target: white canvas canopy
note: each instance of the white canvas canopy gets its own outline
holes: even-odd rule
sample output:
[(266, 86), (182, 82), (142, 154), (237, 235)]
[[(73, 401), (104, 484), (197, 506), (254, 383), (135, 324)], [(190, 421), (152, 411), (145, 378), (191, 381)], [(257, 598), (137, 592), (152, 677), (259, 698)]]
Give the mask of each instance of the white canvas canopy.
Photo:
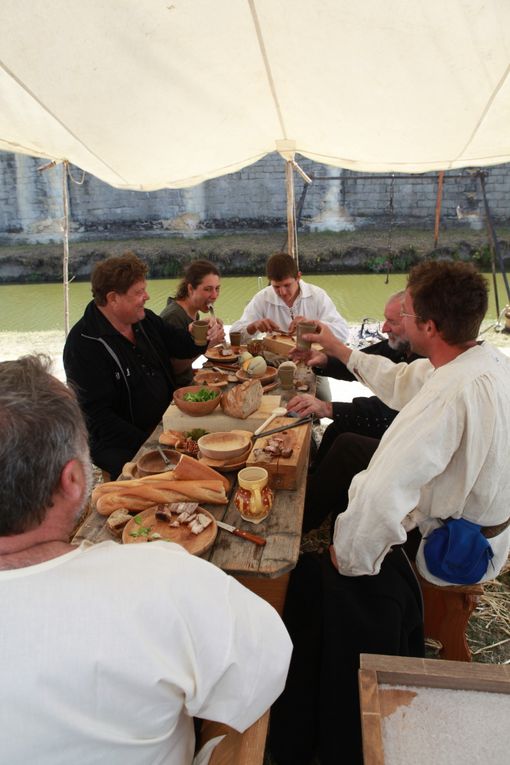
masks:
[(241, 168), (278, 149), (288, 158), (295, 152), (323, 163), (354, 170), (417, 172), (510, 162), (510, 2), (504, 0), (253, 0), (2, 0), (0, 7), (0, 149), (71, 162), (113, 186), (141, 190), (188, 186)]

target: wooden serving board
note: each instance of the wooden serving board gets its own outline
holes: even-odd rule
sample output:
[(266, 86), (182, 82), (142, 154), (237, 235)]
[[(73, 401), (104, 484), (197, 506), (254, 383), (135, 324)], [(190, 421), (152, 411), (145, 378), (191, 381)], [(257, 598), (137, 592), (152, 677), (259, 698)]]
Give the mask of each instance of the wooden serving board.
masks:
[(199, 417), (192, 417), (183, 413), (172, 403), (163, 415), (163, 426), (164, 430), (188, 431), (194, 428), (202, 428), (210, 432), (230, 431), (235, 429), (248, 430), (253, 433), (269, 416), (276, 407), (280, 406), (280, 395), (263, 395), (260, 408), (246, 419), (234, 418), (223, 413), (220, 406), (210, 414)]
[[(288, 458), (268, 456), (267, 462), (265, 457), (255, 455), (255, 451), (267, 445), (272, 436), (258, 438), (255, 442), (252, 450), (246, 462), (246, 467), (257, 466), (265, 468), (270, 476), (270, 484), (273, 489), (297, 490), (298, 481), (302, 471), (306, 471), (311, 429), (311, 422), (307, 424), (274, 434), (273, 438), (283, 438), (285, 446), (293, 449), (292, 455)], [(278, 417), (269, 425), (270, 429), (295, 423), (295, 418)]]
[(177, 528), (171, 527), (168, 522), (154, 518), (158, 506), (153, 506), (138, 514), (123, 528), (122, 539), (123, 543), (145, 543), (149, 541), (148, 536), (132, 536), (131, 534), (137, 532), (141, 527), (150, 528), (151, 532), (160, 534), (163, 540), (177, 543), (183, 547), (192, 554), (199, 555), (208, 550), (213, 544), (217, 534), (217, 527), (214, 515), (200, 506), (197, 510), (212, 519), (212, 523), (202, 532), (196, 535), (191, 532), (185, 523)]

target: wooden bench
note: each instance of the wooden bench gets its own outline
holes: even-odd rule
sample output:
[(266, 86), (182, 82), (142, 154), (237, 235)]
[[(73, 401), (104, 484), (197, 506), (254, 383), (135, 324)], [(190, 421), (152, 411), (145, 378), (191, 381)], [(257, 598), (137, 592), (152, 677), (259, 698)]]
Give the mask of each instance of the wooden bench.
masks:
[(466, 631), (469, 620), (484, 590), (482, 584), (477, 584), (464, 586), (456, 585), (438, 586), (426, 580), (416, 571), (417, 577), (422, 591), (424, 604), (424, 629), (426, 638), (431, 638), (440, 642), (442, 647), (439, 654), (441, 659), (471, 662), (471, 653), (466, 638)]
[(264, 757), (269, 718), (269, 710), (254, 723), (242, 734), (223, 724), (204, 720), (201, 727), (200, 742), (200, 748), (212, 738), (221, 735), (226, 736), (214, 749), (208, 765), (262, 765)]

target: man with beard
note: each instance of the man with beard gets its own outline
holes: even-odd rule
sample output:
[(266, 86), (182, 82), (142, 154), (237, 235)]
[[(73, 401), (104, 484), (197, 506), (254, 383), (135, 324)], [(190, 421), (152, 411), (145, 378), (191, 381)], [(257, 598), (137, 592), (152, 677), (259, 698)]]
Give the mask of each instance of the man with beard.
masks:
[(112, 541), (76, 547), (68, 541), (89, 494), (91, 475), (86, 428), (74, 393), (47, 372), (47, 362), (34, 356), (17, 360), (0, 363), (0, 605), (3, 616), (0, 625), (0, 734), (2, 738), (2, 762), (47, 765), (106, 761), (111, 765), (139, 765), (163, 761), (169, 765), (192, 765), (195, 741), (193, 717), (211, 719), (243, 731), (265, 712), (282, 690), (292, 648), (282, 621), (272, 607), (211, 564), (192, 555), (178, 545), (157, 540), (149, 545), (121, 545)]

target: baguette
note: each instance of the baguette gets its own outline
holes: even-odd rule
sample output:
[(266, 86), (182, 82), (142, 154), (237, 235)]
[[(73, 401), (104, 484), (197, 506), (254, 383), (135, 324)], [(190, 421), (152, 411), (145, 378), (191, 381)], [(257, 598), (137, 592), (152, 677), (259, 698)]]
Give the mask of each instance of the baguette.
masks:
[(140, 481), (131, 481), (129, 486), (119, 488), (115, 491), (108, 491), (94, 499), (97, 511), (102, 515), (109, 515), (118, 508), (124, 507), (131, 511), (142, 510), (156, 504), (164, 504), (189, 500), (213, 504), (227, 504), (228, 500), (225, 493), (225, 487), (221, 481), (176, 481), (167, 483), (166, 488), (162, 489), (145, 484), (140, 485)]

